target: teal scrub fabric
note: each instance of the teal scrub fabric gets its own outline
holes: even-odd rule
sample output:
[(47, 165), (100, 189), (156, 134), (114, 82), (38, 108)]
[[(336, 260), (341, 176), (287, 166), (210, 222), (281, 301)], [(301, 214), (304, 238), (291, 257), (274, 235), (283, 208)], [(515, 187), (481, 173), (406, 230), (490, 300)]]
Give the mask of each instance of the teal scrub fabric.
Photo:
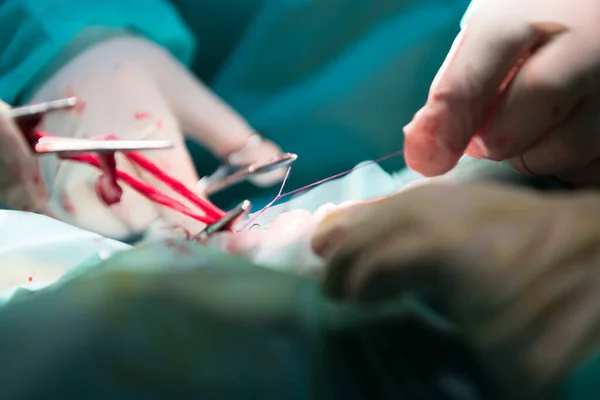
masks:
[(398, 400), (493, 400), (478, 362), (458, 340), (408, 302), (391, 302), (362, 307), (328, 301), (314, 281), (257, 267), (243, 260), (185, 241), (171, 241), (119, 253), (91, 270), (87, 268), (66, 283), (37, 292), (22, 292), (8, 305), (0, 308), (0, 399), (162, 399), (363, 400), (391, 399)]

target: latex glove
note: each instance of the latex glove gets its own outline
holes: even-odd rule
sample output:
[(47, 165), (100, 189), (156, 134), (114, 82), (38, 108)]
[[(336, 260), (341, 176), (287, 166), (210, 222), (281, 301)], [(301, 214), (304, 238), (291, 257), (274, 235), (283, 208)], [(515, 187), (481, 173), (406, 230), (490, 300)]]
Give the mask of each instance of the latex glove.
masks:
[(478, 349), (501, 389), (508, 389), (507, 398), (550, 399), (568, 371), (592, 350), (596, 350), (600, 333), (600, 197), (598, 193), (548, 196), (501, 186), (433, 184), (409, 190), (381, 200), (357, 205), (332, 214), (321, 223), (312, 239), (313, 250), (327, 261), (325, 287), (331, 296), (362, 300), (371, 300), (407, 293), (417, 294), (452, 320)]
[(11, 107), (0, 100), (0, 203), (17, 210), (30, 211), (39, 210), (44, 204), (47, 199), (47, 192), (41, 176), (37, 161), (16, 124), (6, 113)]
[[(240, 222), (235, 233), (222, 233), (214, 236), (206, 245), (218, 248), (228, 253), (238, 255), (251, 261), (255, 264), (297, 274), (318, 277), (322, 276), (323, 270), (323, 261), (315, 255), (310, 244), (310, 240), (317, 225), (328, 215), (338, 209), (350, 206), (353, 202), (345, 202), (338, 206), (331, 203), (323, 204), (313, 213), (299, 208), (281, 213), (266, 225), (259, 225), (252, 217), (248, 220)], [(284, 209), (283, 204), (272, 208)]]
[(464, 151), (471, 156), (496, 160), (508, 160), (521, 172), (540, 175), (556, 175), (562, 180), (577, 184), (600, 184), (600, 91), (597, 85), (600, 69), (600, 24), (600, 2), (593, 0), (529, 0), (482, 0), (473, 2), (469, 20), (458, 37), (434, 81), (426, 104), (405, 129), (405, 153), (408, 166), (428, 176), (441, 174), (452, 168)]
[[(74, 95), (81, 101), (72, 112), (51, 114), (43, 121), (43, 129), (70, 137), (89, 138), (111, 133), (122, 139), (165, 139), (174, 143), (173, 149), (145, 153), (155, 164), (190, 188), (194, 188), (198, 178), (184, 144), (183, 131), (197, 140), (219, 157), (224, 158), (246, 146), (248, 140), (256, 134), (238, 114), (218, 98), (164, 50), (143, 39), (133, 38), (122, 38), (104, 42), (79, 55), (53, 76), (35, 95), (35, 100), (41, 101)], [(99, 173), (93, 168), (52, 158), (43, 165), (43, 177), (52, 191), (50, 210), (62, 220), (107, 236), (121, 238), (142, 232), (155, 220), (160, 219), (181, 227), (194, 234), (204, 227), (190, 218), (152, 203), (125, 185), (121, 202), (108, 208), (98, 197), (95, 188)], [(187, 204), (182, 198), (157, 180), (133, 166), (122, 156), (117, 155), (117, 168), (137, 176), (166, 193)], [(270, 141), (262, 141), (246, 161), (267, 160), (281, 150)], [(271, 183), (283, 177), (284, 171), (271, 176)]]

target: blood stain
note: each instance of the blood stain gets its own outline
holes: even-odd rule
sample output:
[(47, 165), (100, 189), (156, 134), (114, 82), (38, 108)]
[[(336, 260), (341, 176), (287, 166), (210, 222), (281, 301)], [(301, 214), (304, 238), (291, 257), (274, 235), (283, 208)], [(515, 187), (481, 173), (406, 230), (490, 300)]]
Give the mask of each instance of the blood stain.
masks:
[(33, 177), (32, 177), (34, 184), (38, 185), (41, 181), (41, 178), (39, 170), (35, 169), (37, 170), (34, 170)]
[(170, 239), (165, 241), (165, 247), (168, 249), (172, 250), (175, 255), (180, 256), (186, 256), (191, 254), (191, 250), (185, 245), (181, 243), (179, 243), (173, 240)]
[(142, 112), (136, 112), (134, 116), (136, 120), (139, 120), (148, 119), (152, 116), (148, 113)]
[(78, 100), (74, 107), (72, 109), (74, 113), (78, 115), (82, 115), (87, 105), (87, 103), (83, 101)]
[(73, 215), (74, 215), (75, 211), (75, 209), (71, 201), (70, 202), (70, 198), (66, 192), (63, 192), (61, 195), (60, 200), (63, 208), (68, 214)]

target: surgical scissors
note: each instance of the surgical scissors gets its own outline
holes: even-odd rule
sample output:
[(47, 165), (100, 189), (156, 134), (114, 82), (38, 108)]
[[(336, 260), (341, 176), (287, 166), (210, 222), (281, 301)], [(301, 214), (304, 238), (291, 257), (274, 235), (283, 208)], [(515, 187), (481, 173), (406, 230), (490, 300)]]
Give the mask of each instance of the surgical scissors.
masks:
[(238, 166), (229, 164), (226, 164), (218, 168), (212, 175), (202, 178), (198, 183), (198, 188), (208, 196), (210, 196), (224, 189), (246, 180), (251, 177), (274, 171), (279, 169), (288, 167), (297, 160), (298, 156), (292, 153), (282, 153), (275, 156), (267, 162), (242, 165)]
[(39, 138), (34, 135), (35, 128), (47, 113), (69, 109), (76, 106), (78, 100), (74, 97), (67, 98), (13, 108), (7, 111), (7, 115), (15, 121), (36, 154), (46, 154), (50, 153), (67, 154), (89, 152), (113, 152), (117, 151), (124, 152), (143, 150), (166, 149), (174, 146), (170, 141), (162, 140), (101, 140), (55, 137), (45, 137)]
[(192, 238), (194, 240), (198, 240), (203, 241), (208, 239), (216, 233), (221, 232), (228, 229), (241, 218), (248, 213), (251, 208), (252, 204), (249, 200), (245, 200), (239, 204), (232, 210), (225, 214), (222, 218), (215, 222), (206, 226), (203, 230)]

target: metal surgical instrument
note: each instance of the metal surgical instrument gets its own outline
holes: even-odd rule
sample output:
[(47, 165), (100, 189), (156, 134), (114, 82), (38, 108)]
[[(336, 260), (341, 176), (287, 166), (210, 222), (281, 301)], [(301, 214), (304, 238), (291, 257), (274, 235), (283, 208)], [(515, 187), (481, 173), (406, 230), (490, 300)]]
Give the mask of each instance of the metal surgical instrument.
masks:
[(202, 178), (198, 183), (199, 189), (209, 196), (229, 187), (246, 180), (251, 177), (271, 172), (279, 169), (288, 167), (297, 160), (298, 156), (292, 153), (282, 153), (275, 156), (267, 162), (250, 164), (237, 166), (236, 165), (226, 164), (218, 168), (212, 175)]
[(7, 115), (14, 120), (24, 134), (26, 139), (36, 154), (44, 154), (51, 153), (64, 154), (90, 152), (113, 152), (117, 151), (124, 152), (142, 150), (165, 149), (173, 146), (170, 141), (162, 140), (101, 140), (57, 137), (47, 137), (37, 138), (34, 134), (35, 128), (46, 114), (75, 107), (78, 100), (74, 97), (61, 99), (13, 108), (6, 111)]
[(246, 214), (248, 213), (251, 208), (252, 204), (249, 200), (244, 200), (233, 209), (227, 213), (222, 218), (215, 222), (206, 226), (201, 232), (193, 237), (194, 240), (199, 240), (203, 241), (208, 239), (216, 233), (221, 232), (228, 229)]

